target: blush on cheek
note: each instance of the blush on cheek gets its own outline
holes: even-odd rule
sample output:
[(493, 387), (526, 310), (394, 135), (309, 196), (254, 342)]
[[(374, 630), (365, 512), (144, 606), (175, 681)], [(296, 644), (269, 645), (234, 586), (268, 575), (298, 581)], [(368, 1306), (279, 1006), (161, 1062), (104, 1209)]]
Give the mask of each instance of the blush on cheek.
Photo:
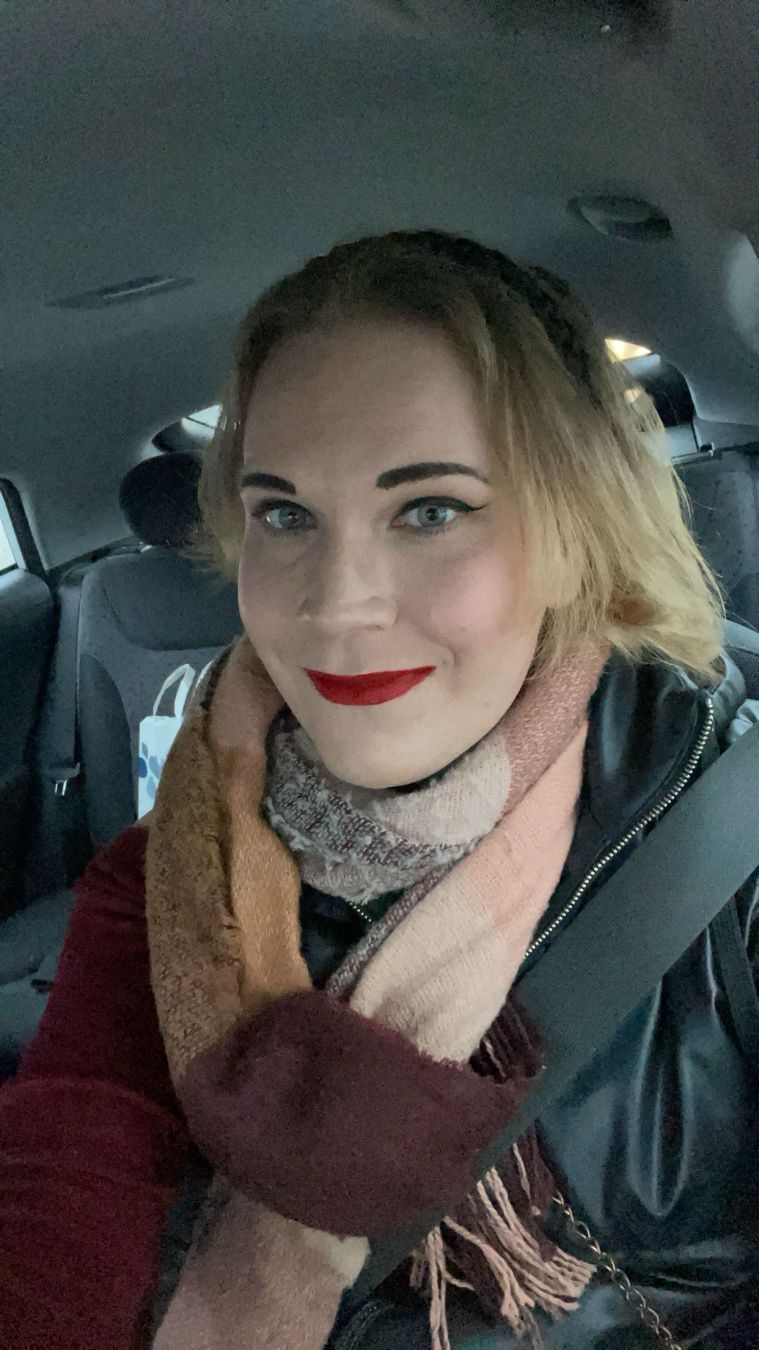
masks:
[(467, 643), (506, 636), (510, 629), (520, 627), (525, 606), (524, 582), (520, 567), (500, 556), (487, 555), (473, 560), (427, 592), (427, 627), (435, 632), (441, 642), (462, 640)]

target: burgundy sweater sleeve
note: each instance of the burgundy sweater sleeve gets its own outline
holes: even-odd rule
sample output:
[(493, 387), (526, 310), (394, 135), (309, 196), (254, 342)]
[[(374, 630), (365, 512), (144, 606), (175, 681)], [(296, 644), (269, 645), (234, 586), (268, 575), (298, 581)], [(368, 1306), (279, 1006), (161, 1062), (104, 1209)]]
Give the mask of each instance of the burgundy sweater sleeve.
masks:
[(132, 1350), (144, 1343), (142, 1330), (157, 1278), (159, 1237), (189, 1156), (189, 1139), (170, 1082), (150, 986), (144, 899), (145, 831), (134, 826), (100, 854), (76, 887), (77, 901), (50, 998), (37, 1035), (24, 1056), (18, 1076), (0, 1090), (0, 1346), (23, 1350)]

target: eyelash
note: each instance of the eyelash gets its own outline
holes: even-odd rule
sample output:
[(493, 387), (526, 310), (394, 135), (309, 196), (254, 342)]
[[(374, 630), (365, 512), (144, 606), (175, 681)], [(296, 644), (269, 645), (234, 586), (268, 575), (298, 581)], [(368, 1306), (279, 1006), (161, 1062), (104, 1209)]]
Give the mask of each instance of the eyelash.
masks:
[[(442, 497), (422, 497), (409, 502), (399, 514), (402, 518), (415, 510), (420, 510), (426, 507), (448, 508), (456, 511), (456, 518), (442, 524), (425, 528), (419, 527), (409, 527), (412, 533), (422, 536), (439, 535), (447, 532), (457, 524), (458, 517), (465, 514), (471, 514), (483, 509), (482, 507), (473, 507), (457, 499)], [(299, 535), (312, 526), (279, 529), (267, 523), (266, 516), (276, 510), (307, 511), (296, 503), (285, 500), (268, 500), (260, 503), (251, 510), (250, 514), (252, 518), (260, 522), (269, 534), (278, 536)]]

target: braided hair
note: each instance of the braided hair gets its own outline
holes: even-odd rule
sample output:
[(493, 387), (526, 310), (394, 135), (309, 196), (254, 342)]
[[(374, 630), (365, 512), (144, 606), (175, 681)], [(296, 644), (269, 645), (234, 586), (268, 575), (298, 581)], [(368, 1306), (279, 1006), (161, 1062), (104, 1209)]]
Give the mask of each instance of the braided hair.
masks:
[(592, 332), (590, 322), (569, 286), (551, 271), (541, 267), (522, 267), (498, 249), (486, 246), (470, 238), (436, 230), (393, 231), (388, 237), (402, 243), (418, 246), (457, 265), (478, 270), (496, 279), (525, 302), (542, 325), (570, 375), (590, 396), (594, 404), (599, 405), (600, 399), (593, 377), (593, 356), (572, 319), (572, 309), (586, 321), (588, 331)]

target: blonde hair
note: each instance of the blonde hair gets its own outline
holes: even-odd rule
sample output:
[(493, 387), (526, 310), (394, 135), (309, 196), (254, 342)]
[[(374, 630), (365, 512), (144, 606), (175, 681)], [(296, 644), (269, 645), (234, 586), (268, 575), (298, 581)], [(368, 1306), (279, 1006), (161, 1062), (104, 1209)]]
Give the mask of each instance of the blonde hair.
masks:
[(370, 317), (394, 317), (430, 323), (447, 336), (469, 370), (494, 451), (504, 464), (520, 510), (532, 584), (547, 610), (531, 675), (554, 669), (571, 646), (585, 635), (601, 638), (632, 661), (660, 659), (711, 683), (719, 676), (724, 604), (718, 583), (690, 534), (687, 498), (667, 454), (664, 430), (648, 397), (634, 386), (623, 366), (613, 362), (583, 307), (562, 281), (543, 269), (521, 269), (500, 253), (469, 240), (434, 232), (399, 232), (338, 245), (268, 289), (244, 317), (236, 340), (234, 367), (223, 394), (219, 421), (198, 488), (204, 524), (196, 548), (226, 576), (236, 575), (245, 525), (239, 487), (244, 425), (256, 377), (273, 348), (295, 333)]

